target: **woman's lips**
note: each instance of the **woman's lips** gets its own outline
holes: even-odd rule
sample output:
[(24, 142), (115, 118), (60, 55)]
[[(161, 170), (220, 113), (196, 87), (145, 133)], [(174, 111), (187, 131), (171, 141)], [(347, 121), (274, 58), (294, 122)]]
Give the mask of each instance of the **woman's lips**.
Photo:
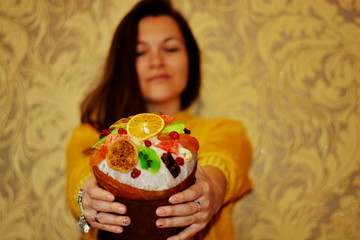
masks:
[(153, 82), (160, 82), (168, 80), (170, 76), (166, 74), (159, 74), (161, 75), (156, 75), (149, 78), (148, 81)]

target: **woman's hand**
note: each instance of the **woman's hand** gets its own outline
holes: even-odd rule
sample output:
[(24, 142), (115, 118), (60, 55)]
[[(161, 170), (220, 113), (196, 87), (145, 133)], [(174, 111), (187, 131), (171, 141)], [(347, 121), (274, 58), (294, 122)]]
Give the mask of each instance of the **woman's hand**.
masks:
[[(123, 230), (122, 226), (126, 226), (130, 224), (130, 218), (126, 216), (119, 216), (115, 214), (126, 214), (126, 206), (122, 204), (117, 202), (112, 202), (116, 199), (111, 193), (103, 189), (98, 185), (96, 180), (94, 176), (92, 176), (83, 184), (83, 192), (82, 203), (85, 217), (89, 224), (95, 228), (104, 230), (115, 233), (121, 233)], [(97, 213), (97, 221), (94, 219)]]
[[(166, 218), (161, 218), (156, 221), (156, 225), (160, 228), (177, 227), (183, 227), (188, 226), (187, 228), (178, 234), (167, 239), (170, 240), (182, 240), (190, 238), (203, 229), (209, 223), (212, 218), (220, 209), (225, 195), (226, 187), (226, 179), (223, 173), (217, 168), (209, 166), (202, 167), (198, 166), (196, 176), (196, 182), (191, 186), (189, 188), (170, 197), (169, 202), (174, 205), (163, 206), (156, 209), (156, 214), (160, 217), (168, 217)], [(200, 211), (195, 201), (195, 200), (200, 201)]]

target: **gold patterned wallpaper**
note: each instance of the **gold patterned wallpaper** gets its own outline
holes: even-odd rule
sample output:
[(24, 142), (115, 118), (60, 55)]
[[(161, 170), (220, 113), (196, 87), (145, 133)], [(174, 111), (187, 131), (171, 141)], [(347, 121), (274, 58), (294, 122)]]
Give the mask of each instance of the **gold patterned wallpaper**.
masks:
[[(239, 239), (255, 240), (310, 239), (327, 240), (344, 239), (351, 240), (360, 239), (360, 6), (360, 0), (177, 0), (173, 2), (189, 20), (203, 53), (203, 85), (201, 102), (194, 109), (204, 117), (224, 116), (241, 120), (246, 126), (254, 148), (254, 156), (251, 174), (254, 181), (254, 190), (236, 203), (233, 216)], [(72, 130), (79, 122), (79, 104), (85, 93), (92, 87), (101, 70), (113, 31), (121, 17), (137, 0), (0, 0), (0, 233), (1, 239), (79, 239), (81, 234), (67, 206), (65, 198), (65, 154), (66, 142)]]

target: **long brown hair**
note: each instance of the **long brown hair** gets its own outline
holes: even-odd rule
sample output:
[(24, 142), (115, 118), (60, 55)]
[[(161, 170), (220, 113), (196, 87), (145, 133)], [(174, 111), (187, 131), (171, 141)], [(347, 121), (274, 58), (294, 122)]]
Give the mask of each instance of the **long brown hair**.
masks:
[(136, 58), (136, 49), (138, 30), (138, 22), (143, 18), (149, 16), (167, 15), (173, 18), (177, 23), (184, 37), (189, 61), (189, 71), (187, 87), (181, 95), (181, 109), (183, 110), (189, 107), (193, 101), (197, 99), (200, 89), (200, 52), (197, 44), (188, 24), (181, 14), (173, 8), (170, 1), (166, 0), (143, 0), (135, 5), (132, 9), (122, 20), (116, 29), (108, 55), (102, 79), (98, 86), (85, 98), (81, 106), (81, 122), (90, 124), (99, 130), (107, 128), (113, 123), (122, 118), (139, 113), (146, 112), (145, 103), (140, 90), (135, 64)]

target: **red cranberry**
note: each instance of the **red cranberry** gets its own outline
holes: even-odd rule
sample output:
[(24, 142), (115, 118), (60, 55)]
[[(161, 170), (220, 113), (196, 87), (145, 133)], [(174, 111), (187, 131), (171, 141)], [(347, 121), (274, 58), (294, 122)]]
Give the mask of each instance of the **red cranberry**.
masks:
[(169, 133), (169, 136), (174, 140), (178, 140), (180, 136), (181, 135), (177, 132), (175, 131), (173, 131)]
[(136, 178), (140, 176), (141, 172), (140, 170), (135, 168), (135, 169), (132, 170), (131, 175), (132, 178)]
[(146, 147), (150, 147), (152, 144), (150, 140), (145, 140), (144, 142)]
[(102, 130), (102, 131), (100, 135), (100, 138), (102, 138), (109, 135), (112, 131), (111, 129), (106, 129)]
[(121, 128), (119, 128), (118, 131), (119, 134), (127, 134), (127, 131), (125, 129)]
[(182, 157), (178, 157), (175, 159), (176, 163), (180, 166), (183, 166), (184, 164), (184, 159)]

